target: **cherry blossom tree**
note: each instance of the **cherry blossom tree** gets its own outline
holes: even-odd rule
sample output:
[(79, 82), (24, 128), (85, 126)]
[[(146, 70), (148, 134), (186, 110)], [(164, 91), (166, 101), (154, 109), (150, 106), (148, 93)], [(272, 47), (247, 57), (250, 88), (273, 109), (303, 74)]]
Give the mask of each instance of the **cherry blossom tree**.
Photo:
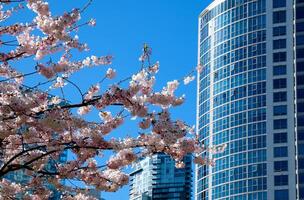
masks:
[[(0, 169), (0, 199), (13, 199), (21, 196), (25, 199), (46, 199), (53, 194), (48, 188), (44, 187), (45, 183), (51, 184), (58, 190), (62, 192), (62, 199), (89, 199), (82, 188), (69, 186), (62, 184), (62, 180), (75, 180), (80, 181), (85, 185), (101, 191), (115, 191), (128, 183), (128, 176), (123, 169), (141, 158), (159, 152), (163, 152), (171, 156), (176, 162), (176, 167), (183, 167), (183, 156), (193, 152), (195, 162), (204, 165), (214, 164), (211, 157), (194, 156), (203, 152), (216, 153), (223, 151), (225, 146), (207, 147), (200, 143), (198, 138), (193, 129), (181, 120), (172, 119), (169, 112), (173, 107), (181, 105), (184, 101), (184, 96), (179, 97), (174, 94), (180, 83), (187, 84), (194, 79), (195, 70), (181, 80), (169, 81), (160, 92), (154, 90), (156, 75), (159, 69), (159, 62), (151, 63), (151, 48), (145, 45), (139, 58), (141, 65), (140, 69), (131, 76), (119, 81), (115, 81), (116, 70), (111, 68), (112, 56), (92, 56), (81, 59), (72, 55), (72, 50), (88, 51), (88, 45), (81, 42), (75, 34), (80, 27), (96, 25), (94, 18), (82, 23), (80, 19), (81, 15), (91, 5), (91, 0), (82, 7), (74, 9), (59, 16), (52, 15), (48, 2), (41, 0), (0, 0), (0, 20), (3, 24), (15, 15), (22, 15), (22, 11), (28, 9), (35, 14), (34, 18), (26, 23), (15, 23), (4, 25), (0, 27), (0, 145), (1, 158)], [(101, 81), (96, 83), (85, 92), (81, 91), (77, 84), (70, 79), (71, 75), (84, 69), (93, 67), (106, 67), (106, 71)], [(111, 137), (111, 133), (133, 118), (137, 118), (138, 126), (133, 128), (139, 132), (137, 137), (131, 137), (119, 138)], [(31, 178), (26, 185), (15, 183), (5, 178), (7, 174), (21, 170)], [(78, 103), (72, 103), (63, 95), (66, 84), (72, 85), (79, 94), (80, 98)], [(62, 153), (67, 152), (73, 154), (73, 158), (64, 163), (55, 163), (55, 170), (47, 170), (46, 165), (51, 161), (56, 161)], [(32, 73), (22, 73), (16, 66), (21, 66), (24, 59), (32, 59)], [(33, 76), (41, 76), (45, 81), (28, 86), (24, 86), (24, 81)], [(86, 120), (82, 117), (93, 110), (98, 111), (98, 122), (91, 122)], [(97, 161), (107, 150), (114, 153), (103, 165)], [(101, 91), (100, 87), (105, 79), (114, 81), (105, 91)], [(50, 95), (53, 90), (60, 90), (62, 95)], [(49, 85), (47, 90), (40, 89), (42, 85)]]

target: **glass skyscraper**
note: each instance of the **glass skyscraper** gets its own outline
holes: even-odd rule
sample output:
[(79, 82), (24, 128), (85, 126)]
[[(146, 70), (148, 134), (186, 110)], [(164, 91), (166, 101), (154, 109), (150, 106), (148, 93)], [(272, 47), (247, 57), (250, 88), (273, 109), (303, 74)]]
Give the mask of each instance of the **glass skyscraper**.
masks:
[(152, 157), (147, 157), (143, 159), (136, 163), (134, 167), (134, 171), (130, 174), (131, 178), (130, 183), (130, 200), (191, 200), (192, 169), (191, 164), (191, 156), (187, 156), (184, 158), (185, 168), (177, 169), (175, 166), (175, 161), (169, 156), (162, 153), (158, 153), (153, 155)]
[[(198, 133), (201, 141), (207, 145), (228, 144), (225, 153), (215, 155), (216, 163), (215, 167), (207, 166), (196, 166), (195, 185), (195, 199), (200, 200), (229, 200), (287, 200), (304, 199), (304, 0), (215, 0), (199, 15), (199, 63), (202, 67), (198, 82), (198, 111), (197, 115)], [(205, 152), (203, 156), (212, 156)]]

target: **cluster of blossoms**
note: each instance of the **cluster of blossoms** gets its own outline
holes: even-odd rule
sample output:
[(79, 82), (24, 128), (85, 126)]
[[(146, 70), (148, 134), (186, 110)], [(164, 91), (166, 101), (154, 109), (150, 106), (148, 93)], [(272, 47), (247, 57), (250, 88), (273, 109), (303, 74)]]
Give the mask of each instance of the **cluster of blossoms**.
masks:
[[(17, 23), (0, 28), (0, 36), (12, 37), (18, 44), (15, 49), (0, 53), (0, 151), (1, 155), (0, 174), (0, 197), (14, 198), (21, 195), (28, 199), (46, 199), (52, 197), (52, 193), (45, 185), (50, 184), (63, 193), (62, 199), (94, 199), (78, 188), (73, 188), (62, 185), (61, 180), (79, 180), (91, 187), (104, 191), (115, 191), (128, 183), (129, 177), (124, 171), (125, 167), (135, 162), (143, 156), (150, 156), (159, 152), (163, 152), (171, 156), (176, 162), (176, 167), (184, 167), (183, 157), (195, 152), (194, 162), (203, 165), (213, 165), (214, 161), (211, 155), (207, 158), (200, 156), (206, 152), (213, 154), (224, 152), (226, 146), (205, 147), (193, 132), (193, 127), (189, 127), (186, 123), (180, 120), (173, 120), (170, 115), (170, 108), (183, 104), (185, 96), (176, 96), (176, 91), (182, 82), (187, 85), (196, 78), (191, 74), (180, 81), (176, 80), (170, 81), (159, 91), (154, 90), (156, 76), (160, 66), (159, 62), (151, 63), (151, 49), (145, 44), (140, 60), (142, 65), (140, 70), (130, 77), (109, 86), (106, 90), (101, 90), (101, 84), (103, 80), (111, 80), (116, 78), (116, 70), (110, 67), (105, 70), (102, 81), (91, 86), (85, 93), (70, 79), (72, 74), (77, 72), (85, 67), (89, 67), (112, 64), (112, 56), (91, 56), (75, 61), (72, 55), (72, 50), (88, 50), (87, 45), (79, 42), (79, 38), (73, 34), (79, 27), (78, 23), (81, 18), (81, 9), (74, 9), (59, 16), (53, 16), (48, 3), (42, 0), (26, 0), (27, 7), (37, 15), (31, 22), (25, 24)], [(125, 121), (137, 118), (139, 134), (135, 137), (118, 138), (114, 137), (110, 138), (112, 132), (117, 130)], [(30, 57), (34, 58), (34, 73), (23, 74), (11, 65), (18, 61)], [(22, 171), (30, 178), (26, 186), (6, 180), (4, 176), (13, 171)], [(81, 95), (79, 103), (71, 103), (64, 95), (64, 89), (67, 84), (76, 88)], [(39, 82), (28, 88), (21, 84), (29, 75), (45, 79), (45, 82)], [(52, 170), (46, 167), (59, 159), (60, 155), (67, 151), (73, 155), (73, 159), (66, 162), (52, 164)], [(5, 20), (21, 7), (4, 10), (1, 4), (0, 11), (0, 20)], [(85, 120), (82, 116), (92, 111), (98, 113), (100, 120), (93, 122)], [(105, 151), (112, 151), (113, 155), (105, 163), (101, 164), (98, 158), (103, 156)], [(62, 93), (61, 97), (49, 95), (49, 93), (58, 88)], [(95, 26), (96, 21), (92, 18), (86, 25)], [(62, 54), (58, 60), (51, 57), (54, 53)], [(48, 85), (47, 90), (43, 91), (41, 85)], [(196, 69), (199, 73), (204, 69), (200, 66)], [(0, 40), (0, 45), (6, 45), (5, 41)], [(125, 80), (130, 81), (124, 85)], [(46, 63), (46, 58), (51, 58)]]

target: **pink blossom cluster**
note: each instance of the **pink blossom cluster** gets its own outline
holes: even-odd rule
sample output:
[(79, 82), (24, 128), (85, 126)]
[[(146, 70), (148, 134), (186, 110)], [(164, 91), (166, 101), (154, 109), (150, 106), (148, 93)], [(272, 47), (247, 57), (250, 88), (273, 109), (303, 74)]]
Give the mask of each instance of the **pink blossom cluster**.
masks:
[(134, 152), (130, 149), (124, 149), (122, 150), (121, 150), (113, 157), (108, 161), (107, 166), (111, 169), (118, 169), (122, 167), (130, 164), (135, 161), (137, 157)]

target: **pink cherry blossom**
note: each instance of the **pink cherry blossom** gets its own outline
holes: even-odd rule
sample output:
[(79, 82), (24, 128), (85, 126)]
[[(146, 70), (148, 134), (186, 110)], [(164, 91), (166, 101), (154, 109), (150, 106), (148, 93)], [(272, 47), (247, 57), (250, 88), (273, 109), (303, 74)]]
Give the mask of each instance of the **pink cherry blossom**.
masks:
[(193, 81), (194, 79), (195, 81), (195, 76), (188, 76), (184, 78), (184, 84), (186, 85)]
[(113, 68), (108, 68), (107, 72), (106, 73), (106, 77), (110, 79), (113, 79), (116, 75), (116, 70), (112, 69)]
[[(0, 29), (0, 35), (5, 37), (0, 42), (1, 47), (6, 44), (5, 38), (10, 38), (18, 45), (1, 49), (0, 60), (0, 112), (1, 154), (3, 158), (0, 167), (0, 196), (6, 199), (15, 199), (21, 196), (26, 200), (35, 199), (47, 199), (51, 197), (51, 190), (45, 186), (50, 183), (58, 190), (63, 192), (62, 199), (82, 199), (89, 200), (93, 199), (88, 193), (88, 187), (103, 191), (115, 192), (129, 182), (129, 176), (124, 172), (127, 166), (134, 164), (138, 159), (161, 152), (171, 156), (175, 161), (177, 167), (184, 167), (183, 159), (187, 154), (196, 153), (194, 162), (201, 165), (214, 165), (213, 154), (224, 153), (227, 145), (205, 146), (200, 142), (198, 135), (194, 133), (194, 128), (183, 121), (174, 119), (169, 112), (176, 106), (182, 105), (185, 100), (185, 96), (176, 96), (176, 91), (180, 84), (179, 79), (170, 81), (159, 91), (155, 85), (157, 81), (157, 73), (160, 69), (159, 61), (153, 64), (152, 50), (146, 43), (143, 48), (138, 70), (133, 75), (126, 77), (119, 81), (108, 84), (103, 83), (104, 78), (113, 79), (116, 75), (116, 71), (110, 67), (100, 77), (99, 83), (80, 84), (74, 75), (86, 67), (94, 73), (92, 68), (112, 64), (113, 57), (109, 55), (104, 56), (88, 55), (89, 45), (82, 42), (77, 31), (84, 25), (95, 26), (95, 19), (81, 21), (81, 16), (86, 9), (79, 8), (53, 15), (48, 0), (28, 0), (25, 7), (19, 5), (11, 6), (16, 2), (10, 1), (0, 5), (0, 21), (6, 21)], [(18, 172), (22, 171), (30, 178), (26, 184), (11, 182), (4, 178), (11, 171)], [(20, 9), (29, 9), (34, 16), (31, 20), (28, 16), (24, 17), (24, 23), (12, 22), (16, 19), (10, 17)], [(128, 136), (119, 128), (128, 122), (135, 127), (128, 129), (139, 135), (132, 137)], [(82, 183), (76, 187), (72, 187), (62, 184), (63, 180), (77, 180)], [(70, 153), (68, 161), (59, 162), (60, 155), (66, 152)], [(189, 76), (183, 80), (186, 85), (194, 79), (193, 69)], [(56, 170), (50, 170), (47, 166), (54, 161), (58, 162), (51, 167)], [(206, 158), (202, 156), (206, 151), (210, 156)], [(199, 66), (197, 72), (202, 70)], [(28, 86), (22, 85), (29, 82)], [(133, 118), (137, 121), (130, 122)], [(91, 77), (85, 77), (90, 81)], [(88, 88), (85, 92), (82, 88)]]
[(88, 22), (89, 25), (94, 27), (96, 24), (96, 20), (94, 19), (90, 19), (89, 24)]

